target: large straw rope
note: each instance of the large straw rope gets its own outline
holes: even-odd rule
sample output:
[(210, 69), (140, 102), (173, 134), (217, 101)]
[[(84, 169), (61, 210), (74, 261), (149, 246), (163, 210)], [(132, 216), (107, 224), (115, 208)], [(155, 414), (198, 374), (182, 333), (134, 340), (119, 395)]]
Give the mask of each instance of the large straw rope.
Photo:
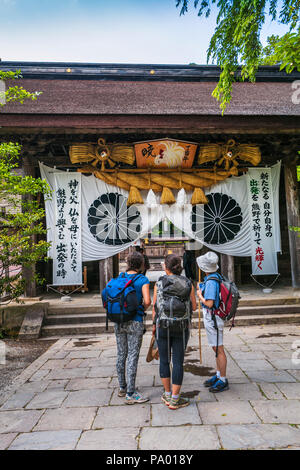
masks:
[(200, 146), (198, 157), (198, 164), (200, 165), (207, 162), (221, 159), (221, 157), (226, 155), (226, 154), (229, 149), (233, 151), (234, 158), (237, 158), (250, 163), (255, 166), (261, 161), (261, 154), (260, 149), (257, 145), (253, 144), (237, 144), (232, 138), (226, 143), (221, 144), (211, 143), (205, 144)]
[(94, 174), (95, 176), (105, 182), (105, 183), (113, 185), (118, 186), (118, 187), (128, 191), (130, 190), (130, 185), (123, 181), (118, 178), (116, 178), (114, 174), (110, 173), (110, 174), (98, 171), (95, 171)]
[(181, 171), (168, 172), (167, 174), (163, 172), (159, 173), (155, 172), (144, 172), (138, 173), (122, 172), (122, 170), (116, 170), (112, 172), (101, 171), (89, 166), (77, 169), (80, 172), (87, 173), (91, 172), (98, 178), (107, 183), (129, 190), (131, 185), (144, 190), (151, 189), (156, 192), (161, 192), (164, 186), (171, 189), (179, 189), (183, 188), (189, 191), (191, 191), (197, 188), (209, 187), (213, 185), (218, 181), (221, 181), (230, 176), (231, 172), (221, 171), (201, 172), (189, 173), (185, 173)]
[[(72, 163), (81, 163), (88, 162), (93, 160), (97, 160), (97, 149), (99, 145), (94, 144), (90, 143), (80, 143), (78, 144), (71, 145), (69, 151), (70, 159)], [(110, 158), (115, 162), (121, 162), (126, 164), (133, 165), (135, 161), (134, 149), (132, 145), (120, 144), (113, 144), (106, 147), (110, 150)], [(99, 139), (98, 142), (100, 141), (105, 144), (105, 139)]]
[(192, 174), (182, 173), (170, 173), (170, 174), (173, 178), (177, 178), (180, 179), (181, 177), (182, 182), (187, 183), (195, 187), (208, 187), (212, 185), (213, 184), (213, 180), (206, 179)]
[(143, 190), (151, 189), (157, 192), (161, 192), (163, 188), (162, 184), (158, 184), (153, 182), (149, 182), (149, 179), (147, 173), (137, 174), (126, 173), (118, 172), (118, 175), (120, 179), (139, 189), (145, 189)]
[(193, 186), (186, 183), (184, 183), (180, 182), (179, 175), (178, 176), (178, 180), (177, 178), (173, 178), (168, 175), (159, 173), (151, 173), (150, 175), (151, 181), (158, 183), (163, 184), (164, 187), (167, 187), (173, 189), (179, 189), (183, 188), (188, 191), (192, 191), (194, 188)]
[(197, 172), (194, 173), (204, 178), (210, 179), (218, 181), (221, 181), (230, 176), (230, 171), (202, 171), (202, 172), (197, 174)]
[(70, 146), (69, 153), (70, 159), (73, 164), (78, 163), (88, 162), (96, 158), (95, 151), (95, 145), (88, 143), (83, 143), (85, 144), (74, 145)]

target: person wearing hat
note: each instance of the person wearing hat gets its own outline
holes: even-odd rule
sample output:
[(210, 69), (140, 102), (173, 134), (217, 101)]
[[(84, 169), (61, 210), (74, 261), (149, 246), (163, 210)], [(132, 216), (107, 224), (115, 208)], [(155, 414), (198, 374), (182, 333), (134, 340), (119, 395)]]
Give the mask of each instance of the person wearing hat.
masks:
[(227, 360), (223, 344), (223, 339), (224, 321), (217, 315), (213, 315), (213, 310), (218, 308), (220, 301), (219, 297), (220, 287), (220, 283), (216, 280), (211, 278), (217, 278), (222, 279), (219, 273), (217, 272), (219, 268), (218, 263), (219, 260), (217, 254), (213, 252), (207, 252), (206, 254), (197, 258), (197, 263), (199, 267), (205, 274), (204, 282), (198, 285), (197, 294), (201, 302), (203, 309), (203, 319), (209, 345), (211, 346), (216, 353), (216, 374), (212, 377), (204, 382), (204, 386), (209, 387), (209, 392), (216, 393), (230, 389), (226, 375)]

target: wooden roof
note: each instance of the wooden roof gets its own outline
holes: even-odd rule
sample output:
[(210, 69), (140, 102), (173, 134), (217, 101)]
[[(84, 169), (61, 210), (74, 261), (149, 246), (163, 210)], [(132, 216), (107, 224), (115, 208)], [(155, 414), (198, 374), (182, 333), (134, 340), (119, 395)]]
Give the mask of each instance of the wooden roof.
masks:
[[(5, 125), (1, 114), (28, 115), (67, 115), (71, 116), (106, 115), (169, 115), (220, 116), (221, 112), (218, 104), (211, 94), (217, 83), (220, 71), (218, 67), (210, 66), (154, 65), (106, 64), (93, 64), (0, 62), (0, 70), (14, 70), (21, 69), (24, 78), (14, 83), (22, 86), (30, 91), (43, 91), (36, 102), (27, 101), (21, 106), (17, 104), (9, 104), (0, 110), (0, 126)], [(226, 116), (300, 116), (300, 104), (293, 103), (292, 96), (295, 91), (292, 87), (292, 82), (300, 79), (300, 72), (289, 74), (279, 71), (278, 67), (261, 67), (258, 72), (256, 83), (243, 82), (235, 83), (233, 87), (233, 99), (226, 112)]]

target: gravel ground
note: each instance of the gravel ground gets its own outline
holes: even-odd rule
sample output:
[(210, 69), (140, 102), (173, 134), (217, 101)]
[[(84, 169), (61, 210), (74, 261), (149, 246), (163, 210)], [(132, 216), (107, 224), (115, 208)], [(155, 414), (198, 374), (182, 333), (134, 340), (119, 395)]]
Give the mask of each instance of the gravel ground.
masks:
[[(0, 391), (4, 390), (22, 371), (46, 351), (55, 341), (51, 340), (47, 341), (31, 340), (4, 339), (0, 340), (1, 351), (5, 350), (5, 364), (1, 364), (3, 361), (1, 356), (0, 358)], [(5, 348), (3, 348), (3, 343), (5, 344)]]

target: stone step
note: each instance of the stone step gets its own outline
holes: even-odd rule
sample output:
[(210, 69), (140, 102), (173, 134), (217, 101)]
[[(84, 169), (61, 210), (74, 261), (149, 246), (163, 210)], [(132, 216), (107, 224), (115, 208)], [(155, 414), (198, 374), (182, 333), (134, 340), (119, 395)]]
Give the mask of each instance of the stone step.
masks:
[[(106, 319), (106, 313), (96, 313), (82, 312), (82, 310), (78, 313), (74, 313), (55, 314), (47, 315), (45, 319), (45, 325), (79, 324), (88, 323), (104, 323)], [(300, 304), (296, 304), (294, 305), (280, 305), (239, 307), (237, 313), (237, 317), (248, 316), (275, 315), (300, 314)], [(147, 312), (147, 319), (151, 320), (152, 313), (150, 309)]]
[[(258, 325), (275, 324), (289, 324), (294, 323), (300, 325), (300, 313), (293, 314), (289, 314), (269, 315), (260, 315), (240, 316), (236, 317), (235, 321), (235, 325), (239, 327), (242, 326)], [(228, 323), (230, 327), (230, 320)]]
[(237, 316), (270, 315), (291, 314), (295, 314), (300, 313), (300, 304), (289, 304), (279, 305), (275, 304), (273, 305), (264, 305), (256, 306), (258, 305), (248, 306), (239, 306), (237, 312)]
[[(105, 329), (105, 323), (97, 323), (92, 323), (78, 324), (47, 325), (42, 328), (42, 338), (55, 339), (62, 337), (72, 337), (78, 335), (80, 336), (85, 335), (95, 335), (105, 333), (109, 333), (113, 332), (113, 324), (109, 321), (109, 328), (108, 332)], [(296, 314), (265, 315), (256, 315), (236, 317), (235, 325), (239, 327), (242, 326), (272, 324), (300, 324), (300, 313)], [(192, 322), (192, 328), (198, 328), (198, 318), (194, 318)], [(152, 320), (146, 320), (145, 325), (146, 323), (147, 330), (151, 330), (152, 324)], [(201, 320), (201, 328), (204, 328), (203, 322)], [(228, 322), (228, 326), (230, 326), (230, 322)]]
[(269, 293), (267, 297), (261, 297), (245, 298), (241, 297), (239, 304), (240, 307), (257, 306), (283, 305), (300, 305), (300, 296), (290, 296), (286, 297), (282, 295), (281, 296), (277, 295), (271, 296), (273, 295)]
[[(53, 315), (45, 318), (44, 322), (44, 326), (52, 326), (82, 324), (106, 324), (106, 314), (87, 314), (65, 315)], [(146, 321), (151, 323), (152, 315), (149, 311), (146, 317)]]
[[(87, 323), (79, 324), (81, 323), (65, 325), (67, 324), (59, 325), (47, 325), (42, 328), (42, 337), (61, 337), (67, 335), (71, 336), (76, 335), (108, 333), (112, 333), (114, 330), (112, 321), (108, 323), (108, 331), (106, 331), (106, 327), (105, 323)], [(147, 329), (151, 330), (152, 321), (145, 321)]]
[(49, 305), (47, 314), (48, 316), (57, 315), (62, 315), (85, 314), (94, 314), (105, 313), (105, 308), (100, 305), (72, 305), (72, 301), (66, 305), (62, 307), (63, 306), (50, 306)]
[[(287, 297), (275, 295), (273, 297), (271, 296), (265, 297), (241, 298), (239, 304), (240, 307), (248, 307), (253, 306), (262, 307), (274, 305), (278, 306), (287, 305), (299, 305), (300, 309), (300, 296), (291, 296)], [(58, 305), (52, 306), (50, 305), (48, 309), (48, 315), (65, 315), (69, 314), (71, 315), (79, 313), (80, 314), (89, 314), (104, 313), (105, 311), (104, 307), (100, 304), (84, 305), (75, 305), (71, 302), (63, 305), (64, 306)], [(147, 310), (151, 311), (151, 307)]]
[(61, 325), (76, 324), (99, 323), (105, 323), (106, 319), (106, 313), (77, 313), (75, 314), (68, 314), (50, 315), (45, 318), (44, 323), (46, 325)]
[[(51, 339), (64, 337), (68, 336), (72, 337), (77, 335), (81, 337), (83, 335), (92, 335), (113, 333), (114, 329), (111, 321), (108, 326), (108, 331), (107, 331), (104, 323), (91, 323), (81, 324), (59, 325), (47, 325), (42, 328), (42, 338), (46, 338)], [(145, 325), (148, 331), (151, 331), (152, 326), (152, 322), (147, 321)], [(192, 328), (198, 328), (198, 322), (193, 321)], [(203, 325), (201, 321), (202, 329)]]
[[(236, 327), (249, 326), (261, 325), (270, 324), (286, 324), (295, 323), (300, 325), (300, 312), (295, 314), (290, 314), (268, 315), (264, 315), (236, 316), (234, 323)], [(194, 317), (192, 321), (192, 328), (198, 328), (198, 317)], [(231, 327), (231, 319), (224, 325), (229, 328)], [(201, 328), (205, 328), (203, 322), (201, 319)]]

